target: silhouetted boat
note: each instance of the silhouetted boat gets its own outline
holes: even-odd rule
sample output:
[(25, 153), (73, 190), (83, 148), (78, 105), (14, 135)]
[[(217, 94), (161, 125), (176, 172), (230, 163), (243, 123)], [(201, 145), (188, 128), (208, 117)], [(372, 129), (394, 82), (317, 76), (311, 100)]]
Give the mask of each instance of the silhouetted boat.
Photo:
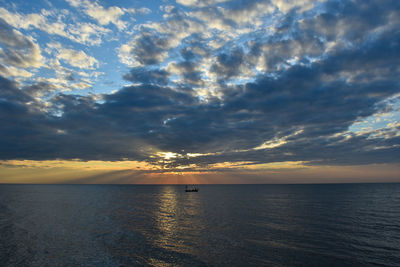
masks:
[(186, 185), (185, 188), (185, 192), (198, 192), (199, 188), (194, 185)]

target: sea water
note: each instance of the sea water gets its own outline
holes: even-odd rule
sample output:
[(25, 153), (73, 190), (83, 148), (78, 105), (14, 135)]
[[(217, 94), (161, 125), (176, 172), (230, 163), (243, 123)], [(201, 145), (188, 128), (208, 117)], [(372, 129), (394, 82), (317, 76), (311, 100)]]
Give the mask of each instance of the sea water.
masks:
[(103, 185), (0, 185), (0, 266), (139, 266), (143, 265), (164, 266), (388, 266), (400, 266), (400, 184), (332, 184), (328, 185), (201, 185), (198, 192), (186, 193), (183, 186)]

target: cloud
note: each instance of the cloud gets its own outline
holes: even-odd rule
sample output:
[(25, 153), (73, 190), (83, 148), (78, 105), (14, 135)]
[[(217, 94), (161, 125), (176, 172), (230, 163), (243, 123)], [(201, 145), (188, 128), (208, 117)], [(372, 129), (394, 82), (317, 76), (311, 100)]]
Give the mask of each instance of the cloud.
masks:
[(185, 6), (198, 7), (202, 7), (211, 6), (215, 5), (219, 3), (227, 2), (229, 0), (176, 0), (176, 2), (180, 4)]
[(291, 39), (284, 39), (272, 40), (260, 43), (253, 43), (251, 47), (251, 51), (248, 55), (249, 61), (253, 62), (258, 70), (263, 72), (268, 71), (275, 71), (284, 68), (286, 68), (291, 65), (302, 64), (308, 64), (310, 60), (314, 60), (324, 54), (326, 46), (318, 37), (305, 34)]
[(112, 31), (108, 29), (91, 23), (84, 22), (80, 22), (69, 26), (69, 33), (65, 37), (75, 42), (87, 45), (100, 45), (102, 42), (102, 38), (108, 34)]
[(121, 62), (131, 67), (159, 64), (167, 59), (171, 50), (181, 45), (184, 39), (197, 34), (203, 34), (205, 29), (202, 24), (190, 18), (176, 8), (172, 8), (171, 10), (168, 10), (164, 16), (165, 21), (161, 22), (148, 23), (140, 27), (138, 32), (130, 42), (121, 46), (118, 51)]
[(230, 19), (228, 19), (220, 12), (224, 9), (215, 9), (209, 8), (191, 12), (190, 15), (195, 18), (199, 20), (206, 25), (210, 32), (212, 32), (216, 30), (227, 33), (231, 33), (235, 34), (234, 23), (235, 22)]
[[(303, 0), (299, 1), (293, 0), (282, 0), (260, 1), (240, 1), (218, 0), (177, 0), (176, 2), (182, 5), (197, 8), (212, 7), (219, 4), (224, 4), (228, 2), (225, 6), (231, 5), (237, 9), (246, 9), (250, 6), (258, 6), (259, 9), (263, 8), (266, 9), (277, 8), (280, 12), (286, 13), (293, 9), (297, 9), (301, 12), (309, 10), (315, 7), (316, 2), (321, 2), (324, 0)], [(246, 14), (250, 15), (253, 13), (248, 13), (245, 10), (242, 14)]]
[(326, 11), (319, 14), (314, 17), (302, 20), (299, 24), (300, 29), (313, 35), (320, 36), (321, 39), (325, 39), (327, 42), (331, 42), (331, 46), (337, 47), (338, 49), (362, 43), (369, 39), (373, 39), (382, 32), (394, 27), (399, 24), (398, 21), (399, 12), (397, 11), (400, 6), (399, 2), (395, 1), (387, 1), (383, 4), (377, 1), (368, 1), (368, 3), (363, 3), (359, 1), (353, 1), (339, 2), (329, 1), (326, 6)]
[(15, 27), (15, 28), (28, 29), (32, 27), (38, 28), (50, 34), (55, 34), (66, 37), (69, 35), (65, 31), (66, 25), (60, 21), (54, 22), (49, 22), (46, 17), (48, 15), (52, 13), (47, 13), (43, 14), (33, 13), (25, 15), (16, 12), (14, 13), (10, 12), (4, 8), (0, 8), (0, 13), (1, 17), (5, 20), (11, 25)]
[(225, 80), (235, 76), (239, 75), (241, 71), (240, 70), (241, 65), (244, 63), (244, 54), (242, 50), (236, 48), (228, 54), (222, 53), (218, 55), (216, 62), (213, 66), (212, 65), (210, 71), (214, 72), (223, 79)]
[(0, 41), (5, 45), (9, 47), (22, 48), (28, 47), (28, 48), (33, 46), (32, 41), (23, 35), (18, 31), (14, 29), (7, 23), (2, 19), (0, 19)]
[(25, 141), (29, 139), (36, 140), (40, 139), (40, 133), (46, 133), (45, 129), (41, 127), (46, 121), (45, 115), (40, 110), (40, 103), (26, 92), (18, 88), (18, 84), (2, 77), (0, 77), (0, 87), (2, 88), (0, 91), (0, 119), (2, 126), (0, 130), (0, 146), (2, 151), (0, 157), (5, 158), (17, 156), (19, 150), (25, 150), (27, 154), (35, 155), (40, 148), (35, 145)]
[(13, 13), (8, 11), (4, 8), (0, 8), (0, 16), (11, 25), (16, 28), (28, 30), (32, 28), (37, 28), (51, 35), (57, 35), (82, 44), (91, 45), (99, 45), (102, 41), (102, 37), (111, 32), (109, 29), (87, 22), (80, 22), (69, 24), (68, 25), (62, 21), (64, 15), (57, 16), (57, 21), (51, 21), (47, 18), (56, 16), (56, 12), (46, 12), (43, 10), (41, 14), (35, 13), (25, 15), (17, 12)]
[(12, 76), (19, 77), (28, 78), (33, 76), (33, 73), (30, 72), (23, 69), (12, 67), (14, 66), (7, 66), (0, 64), (0, 75), (1, 75), (5, 77), (14, 77)]
[(176, 62), (172, 62), (167, 65), (167, 69), (171, 74), (180, 77), (175, 82), (190, 86), (195, 86), (193, 87), (202, 86), (206, 85), (203, 79), (203, 72), (201, 64), (204, 56), (207, 56), (207, 52), (200, 47), (193, 46), (191, 47), (186, 47), (180, 50), (180, 54), (183, 60)]
[(44, 96), (48, 96), (48, 95), (56, 90), (56, 88), (53, 84), (45, 82), (39, 82), (22, 88), (23, 92), (30, 96), (35, 98), (39, 98)]
[(124, 10), (118, 7), (114, 6), (108, 7), (110, 8), (105, 8), (96, 2), (91, 2), (87, 0), (66, 0), (74, 7), (79, 8), (83, 8), (83, 10), (87, 15), (96, 20), (99, 24), (103, 25), (107, 25), (112, 23), (120, 30), (126, 29), (127, 23), (119, 18), (125, 13)]
[(205, 30), (203, 24), (195, 20), (187, 14), (176, 8), (172, 8), (167, 10), (163, 17), (164, 19), (163, 23), (157, 22), (151, 23), (147, 23), (146, 27), (156, 30), (159, 33), (164, 35), (168, 37), (172, 46), (177, 47), (182, 41), (182, 40), (194, 34), (203, 35)]
[(141, 8), (136, 9), (134, 8), (124, 8), (123, 10), (131, 14), (138, 14), (143, 15), (150, 14), (152, 12), (149, 8), (143, 7)]
[(121, 46), (118, 55), (122, 63), (132, 67), (157, 64), (163, 62), (168, 56), (168, 50), (172, 48), (173, 46), (168, 38), (148, 29), (143, 29), (139, 34), (135, 36), (133, 40), (129, 43)]
[(181, 82), (186, 85), (195, 86), (200, 86), (204, 84), (202, 80), (202, 73), (200, 69), (199, 68), (199, 64), (195, 62), (191, 61), (182, 61), (177, 63), (175, 62), (170, 63), (167, 68), (170, 72), (181, 76)]
[[(80, 90), (84, 89), (91, 88), (100, 75), (105, 74), (102, 72), (95, 71), (92, 69), (72, 68), (64, 66), (55, 56), (53, 59), (48, 60), (48, 65), (45, 67), (49, 70), (54, 71), (56, 77), (37, 77), (36, 82), (50, 83), (55, 88), (60, 91), (70, 91), (76, 89)], [(56, 55), (59, 53), (56, 48), (64, 48), (57, 43), (52, 43), (48, 44), (53, 48), (48, 47), (46, 50), (47, 53)]]
[[(225, 89), (222, 102), (215, 100), (203, 105), (193, 100), (191, 106), (177, 106), (179, 113), (165, 111), (164, 120), (156, 120), (153, 126), (146, 129), (158, 137), (154, 141), (149, 134), (149, 143), (161, 143), (164, 151), (178, 152), (182, 149), (188, 152), (204, 153), (226, 151), (222, 153), (189, 159), (176, 158), (175, 164), (180, 164), (194, 162), (233, 161), (247, 158), (255, 162), (283, 161), (288, 160), (306, 160), (345, 164), (353, 157), (357, 157), (357, 162), (371, 163), (378, 159), (374, 157), (385, 153), (381, 151), (373, 152), (367, 148), (376, 141), (364, 136), (340, 138), (331, 136), (344, 133), (357, 118), (370, 116), (378, 111), (377, 103), (399, 92), (393, 68), (398, 60), (398, 43), (389, 41), (399, 37), (392, 32), (388, 32), (373, 42), (369, 42), (363, 49), (356, 48), (337, 51), (321, 61), (317, 61), (309, 65), (293, 65), (277, 73), (278, 76), (261, 76), (255, 82)], [(361, 73), (368, 73), (371, 69), (383, 76), (362, 77), (353, 78), (351, 84), (340, 78), (342, 74)], [(392, 146), (397, 142), (397, 136), (383, 141), (380, 147), (387, 147), (387, 154), (398, 153), (398, 148)], [(392, 72), (380, 71), (391, 68)], [(278, 144), (273, 140), (284, 140)], [(170, 106), (165, 102), (165, 108)], [(388, 155), (384, 160), (390, 160)]]
[(131, 68), (130, 72), (124, 75), (124, 79), (130, 81), (134, 83), (153, 84), (164, 85), (168, 84), (169, 80), (169, 75), (170, 75), (166, 70), (152, 69), (145, 68), (141, 67)]
[[(16, 69), (11, 67), (20, 67), (27, 68), (32, 67), (37, 68), (43, 65), (44, 60), (41, 54), (39, 46), (34, 42), (32, 38), (28, 38), (18, 31), (14, 29), (8, 24), (4, 20), (0, 19), (0, 58), (7, 64), (11, 66), (7, 68), (2, 69), (7, 72), (16, 74)], [(28, 74), (23, 72), (19, 71), (22, 74)]]
[(66, 0), (70, 5), (78, 9), (83, 10), (83, 12), (96, 21), (101, 25), (105, 26), (110, 24), (114, 24), (120, 31), (126, 29), (129, 24), (128, 22), (122, 20), (121, 18), (125, 13), (132, 14), (137, 14), (142, 15), (151, 13), (151, 10), (145, 7), (136, 9), (134, 8), (122, 8), (115, 6), (113, 6), (106, 8), (100, 5), (97, 1), (79, 0)]
[(272, 0), (271, 3), (277, 7), (281, 12), (286, 13), (293, 9), (298, 9), (299, 12), (302, 12), (307, 11), (315, 7), (316, 3), (326, 1), (324, 0), (300, 0), (302, 1), (294, 0)]
[(268, 1), (245, 1), (247, 2), (239, 1), (235, 1), (230, 5), (226, 5), (225, 8), (220, 8), (221, 14), (224, 18), (225, 21), (233, 22), (235, 26), (235, 29), (239, 28), (246, 28), (257, 29), (262, 26), (264, 22), (268, 17), (272, 17), (275, 10), (275, 6)]
[(65, 48), (59, 43), (51, 43), (46, 46), (56, 51), (56, 59), (60, 59), (74, 67), (80, 68), (83, 69), (94, 69), (98, 67), (99, 66), (99, 62), (94, 57), (86, 55), (85, 51), (80, 50), (80, 51), (72, 49)]

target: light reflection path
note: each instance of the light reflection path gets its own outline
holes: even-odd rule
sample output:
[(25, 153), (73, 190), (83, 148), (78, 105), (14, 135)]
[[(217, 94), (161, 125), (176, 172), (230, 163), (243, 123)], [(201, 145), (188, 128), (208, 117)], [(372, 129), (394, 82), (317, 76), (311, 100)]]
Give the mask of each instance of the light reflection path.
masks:
[[(159, 206), (155, 213), (156, 227), (158, 231), (156, 237), (153, 241), (153, 245), (164, 249), (170, 251), (187, 254), (196, 255), (196, 250), (198, 246), (197, 241), (204, 227), (199, 218), (200, 207), (199, 198), (195, 193), (185, 193), (183, 187), (179, 186), (163, 186), (160, 193), (159, 193), (157, 202)], [(162, 264), (157, 260), (153, 264)]]
[(177, 215), (178, 217), (177, 197), (175, 189), (169, 186), (162, 187), (162, 191), (159, 200), (159, 209), (156, 215), (156, 219), (157, 227), (159, 231), (158, 239), (155, 243), (159, 246), (166, 248), (173, 248), (177, 245), (174, 241), (177, 237), (178, 228)]

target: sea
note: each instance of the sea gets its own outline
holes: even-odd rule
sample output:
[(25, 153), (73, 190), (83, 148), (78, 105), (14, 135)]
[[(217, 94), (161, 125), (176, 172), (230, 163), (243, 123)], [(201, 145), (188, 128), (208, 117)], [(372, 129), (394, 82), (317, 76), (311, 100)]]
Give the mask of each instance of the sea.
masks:
[(183, 185), (0, 185), (0, 266), (186, 266), (400, 266), (400, 184), (318, 184), (312, 185), (199, 185), (199, 192), (185, 192)]

